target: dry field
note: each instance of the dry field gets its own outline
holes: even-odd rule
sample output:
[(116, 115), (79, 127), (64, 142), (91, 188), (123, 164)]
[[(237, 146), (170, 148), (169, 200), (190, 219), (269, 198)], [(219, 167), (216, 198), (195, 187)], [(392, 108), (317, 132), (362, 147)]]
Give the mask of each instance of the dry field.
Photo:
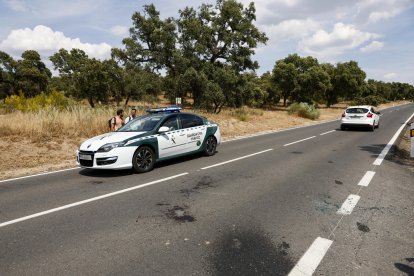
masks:
[[(81, 142), (90, 137), (107, 131), (107, 121), (115, 112), (109, 109), (92, 109), (80, 107), (71, 111), (44, 111), (36, 113), (26, 113), (16, 112), (0, 115), (0, 173), (0, 179), (8, 179), (14, 177), (66, 168), (75, 167), (75, 151)], [(339, 104), (329, 108), (320, 108), (321, 114), (319, 119), (314, 121), (287, 114), (286, 109), (282, 107), (272, 110), (267, 110), (246, 108), (242, 110), (226, 109), (219, 114), (210, 114), (189, 110), (207, 117), (221, 126), (223, 140), (248, 134), (272, 130), (276, 130), (303, 125), (314, 124), (323, 121), (341, 118), (340, 117), (346, 104)], [(404, 104), (406, 102), (397, 102), (380, 106), (379, 109), (394, 105)], [(138, 113), (144, 113), (143, 109)]]

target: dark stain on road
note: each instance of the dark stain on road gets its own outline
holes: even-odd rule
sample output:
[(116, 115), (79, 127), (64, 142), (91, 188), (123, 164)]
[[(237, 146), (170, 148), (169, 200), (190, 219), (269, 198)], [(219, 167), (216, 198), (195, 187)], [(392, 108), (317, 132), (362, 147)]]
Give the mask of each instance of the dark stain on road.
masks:
[(210, 176), (204, 176), (198, 181), (197, 185), (193, 188), (194, 190), (206, 188), (213, 187), (217, 187), (213, 185), (214, 181), (213, 180)]
[(156, 204), (158, 206), (168, 206), (171, 204), (167, 203), (161, 202)]
[(303, 154), (303, 152), (299, 151), (294, 151), (290, 153), (294, 154)]
[(336, 180), (335, 179), (335, 184), (341, 185), (344, 183), (342, 181)]
[(194, 193), (195, 191), (191, 189), (181, 189), (180, 192), (182, 194), (187, 198), (189, 198), (191, 193)]
[(270, 237), (264, 233), (258, 230), (252, 231), (233, 231), (226, 233), (215, 242), (213, 244), (213, 251), (210, 257), (210, 268), (213, 275), (265, 275), (287, 275), (290, 270), (294, 267), (294, 263), (288, 252), (290, 245), (284, 241), (278, 245), (274, 245)]
[(94, 185), (98, 185), (104, 183), (104, 181), (97, 180), (93, 180), (89, 182)]
[(179, 206), (174, 206), (174, 207), (167, 210), (166, 215), (168, 218), (173, 219), (178, 222), (182, 223), (187, 222), (194, 222), (196, 219), (192, 216), (189, 214), (187, 205), (183, 207)]
[(329, 161), (327, 162), (333, 164), (335, 162), (331, 161)]
[(369, 232), (370, 232), (370, 228), (366, 225), (362, 223), (358, 222), (356, 223), (357, 225), (358, 230), (364, 232), (364, 233)]

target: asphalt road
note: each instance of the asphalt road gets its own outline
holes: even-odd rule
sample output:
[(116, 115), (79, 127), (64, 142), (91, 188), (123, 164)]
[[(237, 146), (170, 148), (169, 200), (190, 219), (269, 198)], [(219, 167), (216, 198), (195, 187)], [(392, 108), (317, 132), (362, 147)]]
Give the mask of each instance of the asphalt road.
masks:
[[(381, 127), (372, 132), (362, 130), (340, 131), (338, 121), (226, 142), (221, 144), (216, 155), (212, 157), (195, 156), (158, 164), (152, 172), (139, 175), (126, 171), (96, 171), (77, 169), (46, 175), (0, 182), (0, 275), (288, 275), (306, 275), (314, 271), (314, 275), (409, 275), (414, 272), (414, 174), (388, 157), (379, 165), (372, 164), (396, 132), (414, 112), (414, 104), (382, 110)], [(373, 178), (365, 178), (367, 171)]]

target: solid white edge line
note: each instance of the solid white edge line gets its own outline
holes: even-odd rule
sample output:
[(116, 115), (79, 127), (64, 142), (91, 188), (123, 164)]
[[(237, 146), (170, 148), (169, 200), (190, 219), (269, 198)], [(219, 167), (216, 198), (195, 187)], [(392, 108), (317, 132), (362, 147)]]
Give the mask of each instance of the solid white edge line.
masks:
[(354, 208), (358, 202), (360, 198), (360, 196), (358, 195), (350, 194), (344, 202), (340, 208), (337, 212), (337, 214), (343, 215), (347, 215), (351, 214)]
[(27, 178), (29, 178), (33, 177), (46, 175), (61, 172), (68, 171), (82, 168), (80, 167), (72, 167), (74, 168), (63, 169), (55, 171), (39, 173), (37, 174), (25, 176), (14, 178), (2, 180), (0, 180), (0, 183), (2, 183), (10, 181), (19, 180)]
[(63, 210), (88, 203), (117, 195), (145, 187), (169, 180), (183, 176), (188, 174), (188, 172), (184, 173), (165, 178), (146, 183), (121, 190), (114, 192), (91, 198), (62, 206), (44, 211), (12, 220), (0, 223), (0, 228), (9, 225), (45, 215)]
[(332, 131), (325, 132), (320, 134), (320, 136), (321, 136), (337, 131), (335, 130), (330, 130)]
[(295, 141), (284, 145), (282, 146), (287, 146), (298, 143), (304, 141), (315, 138), (317, 136), (312, 136), (301, 140)]
[(379, 166), (385, 158), (392, 146), (395, 142), (398, 137), (404, 128), (414, 115), (414, 112), (405, 122), (397, 131), (388, 143), (384, 148), (376, 159), (373, 163), (373, 165), (375, 165)]
[(223, 165), (229, 163), (233, 162), (250, 157), (264, 153), (270, 151), (274, 150), (272, 149), (268, 149), (266, 150), (265, 150), (255, 153), (240, 157), (223, 162), (219, 163), (209, 166), (201, 168), (201, 170), (205, 170), (211, 168)]
[(327, 252), (333, 242), (334, 241), (325, 238), (317, 237), (312, 244), (300, 259), (298, 262), (290, 272), (287, 276), (308, 276), (313, 274), (317, 268)]
[(367, 187), (370, 183), (376, 172), (372, 171), (367, 171), (363, 177), (359, 182), (358, 184), (359, 186), (363, 186)]

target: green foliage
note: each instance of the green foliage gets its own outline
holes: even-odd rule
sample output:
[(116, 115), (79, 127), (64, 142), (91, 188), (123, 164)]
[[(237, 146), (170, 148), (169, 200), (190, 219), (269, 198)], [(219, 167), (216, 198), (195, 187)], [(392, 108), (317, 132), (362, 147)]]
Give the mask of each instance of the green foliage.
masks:
[(57, 91), (53, 91), (48, 95), (43, 92), (36, 96), (31, 98), (27, 98), (21, 93), (18, 95), (12, 95), (6, 98), (4, 104), (6, 111), (10, 112), (16, 110), (23, 111), (23, 112), (44, 110), (57, 109), (61, 110), (70, 108), (75, 104), (71, 99), (66, 97), (63, 93)]
[(379, 95), (368, 95), (370, 96), (363, 97), (359, 97), (355, 98), (352, 102), (352, 105), (368, 105), (377, 106), (383, 103), (387, 102), (387, 100), (381, 96)]
[(47, 87), (51, 76), (51, 72), (41, 60), (39, 53), (33, 50), (28, 50), (22, 53), (22, 60), (17, 61), (15, 69), (15, 87), (16, 91), (22, 91), (26, 97), (32, 97), (37, 95), (43, 92), (47, 91)]
[(320, 117), (320, 111), (317, 109), (316, 109), (314, 105), (311, 105), (307, 103), (293, 103), (293, 104), (289, 106), (288, 111), (289, 114), (296, 114), (301, 117), (310, 119), (314, 120)]

